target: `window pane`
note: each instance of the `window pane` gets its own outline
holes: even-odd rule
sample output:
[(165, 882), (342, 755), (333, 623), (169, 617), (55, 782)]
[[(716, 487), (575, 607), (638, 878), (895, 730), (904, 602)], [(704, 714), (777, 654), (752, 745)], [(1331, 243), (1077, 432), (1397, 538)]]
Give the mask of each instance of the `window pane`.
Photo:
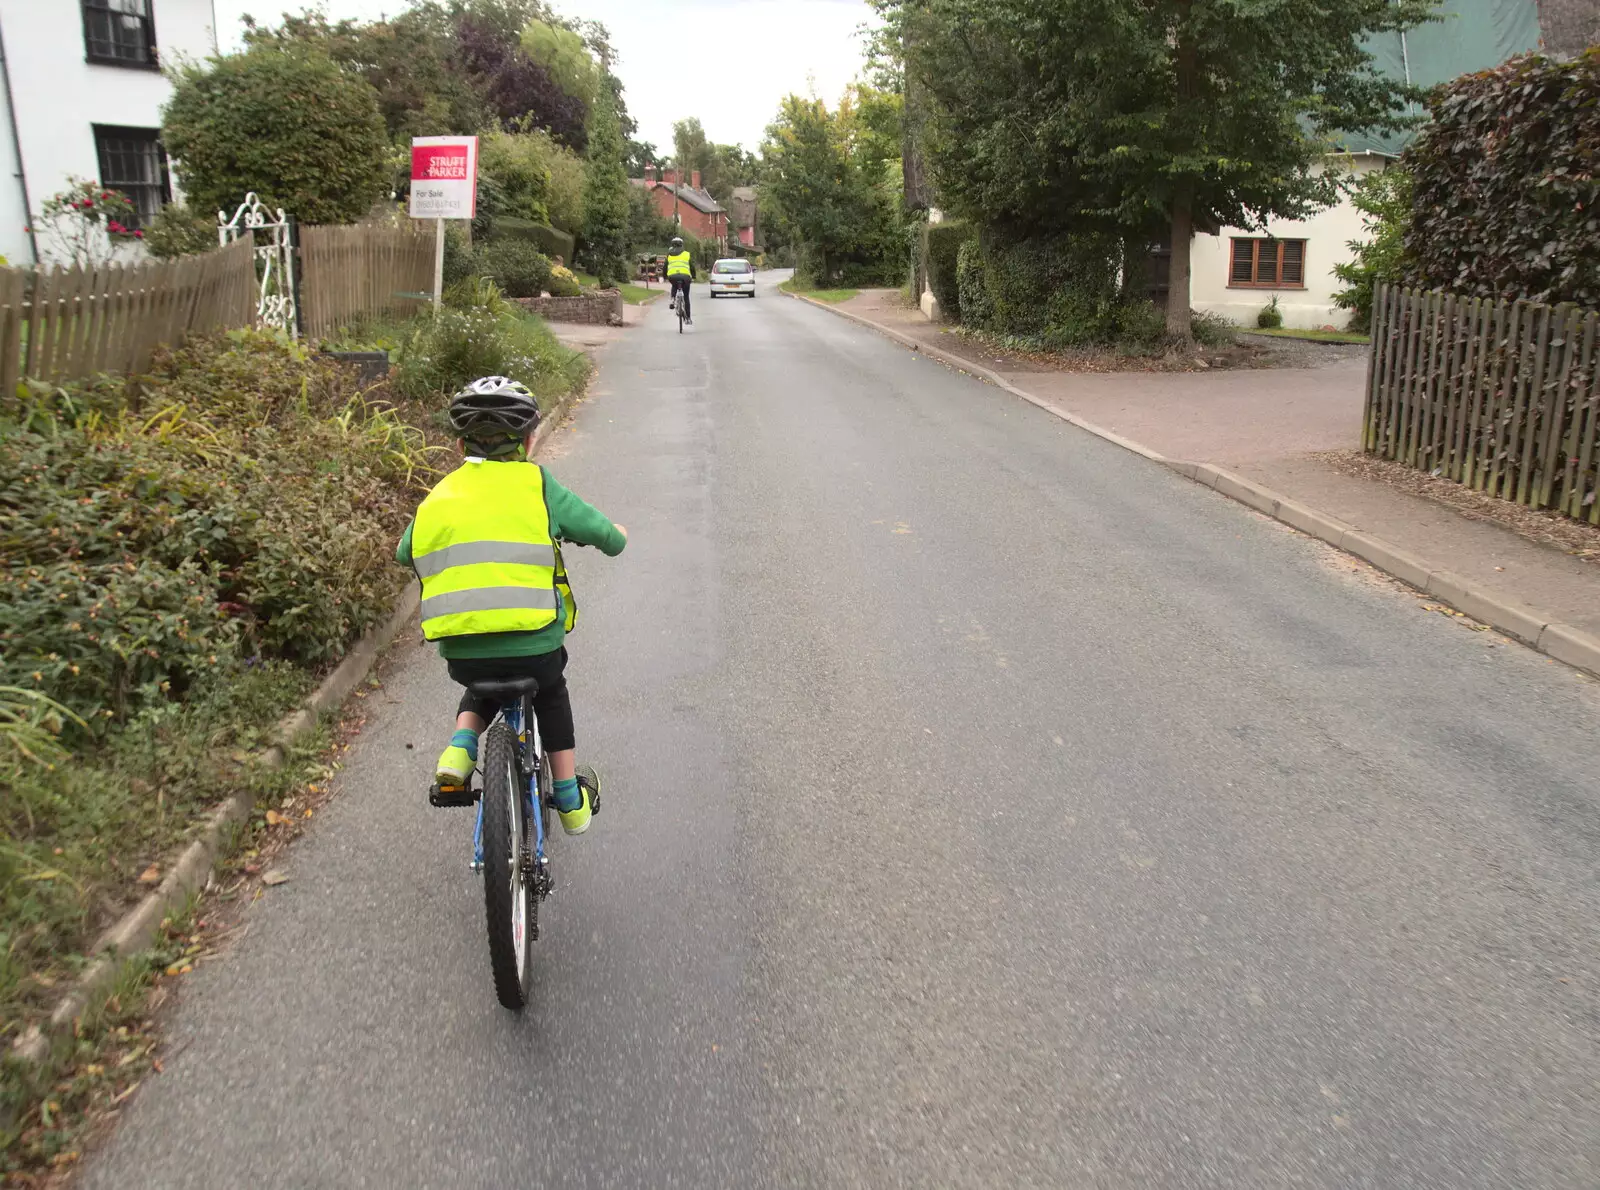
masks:
[(137, 212), (133, 226), (145, 226), (158, 212), (165, 198), (162, 155), (155, 130), (123, 129), (96, 129), (96, 135), (102, 186), (123, 192), (134, 204)]
[(1304, 285), (1304, 262), (1305, 240), (1289, 240), (1282, 242), (1283, 256), (1282, 283), (1286, 285)]
[(86, 38), (89, 57), (109, 61), (148, 64), (153, 62), (153, 41), (147, 0), (84, 0)]
[(1278, 266), (1280, 242), (1270, 239), (1258, 240), (1259, 249), (1256, 280), (1258, 284), (1273, 285), (1279, 282)]
[(1253, 241), (1249, 239), (1235, 238), (1232, 242), (1232, 261), (1229, 281), (1233, 284), (1250, 284), (1253, 280)]

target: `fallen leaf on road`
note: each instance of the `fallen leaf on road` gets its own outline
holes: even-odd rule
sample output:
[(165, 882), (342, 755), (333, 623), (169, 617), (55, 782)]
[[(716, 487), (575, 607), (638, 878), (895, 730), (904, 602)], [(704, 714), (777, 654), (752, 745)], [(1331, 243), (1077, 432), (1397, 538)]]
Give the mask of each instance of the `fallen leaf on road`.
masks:
[(281, 885), (289, 880), (289, 876), (280, 870), (276, 869), (270, 869), (263, 875), (262, 879), (263, 883), (269, 886)]
[(141, 873), (137, 879), (139, 883), (147, 885), (159, 883), (161, 876), (161, 872), (159, 866), (155, 865), (151, 865)]
[(265, 819), (266, 823), (269, 827), (289, 824), (288, 823), (292, 820), (275, 810), (269, 809), (266, 813)]

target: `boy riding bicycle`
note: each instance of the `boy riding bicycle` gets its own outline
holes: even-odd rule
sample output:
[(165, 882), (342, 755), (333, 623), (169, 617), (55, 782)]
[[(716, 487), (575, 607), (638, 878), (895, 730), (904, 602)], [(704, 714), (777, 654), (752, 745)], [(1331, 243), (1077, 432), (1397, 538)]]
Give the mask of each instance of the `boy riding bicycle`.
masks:
[(684, 248), (684, 242), (681, 237), (675, 237), (670, 242), (669, 253), (666, 258), (666, 275), (673, 297), (681, 293), (685, 323), (692, 325), (690, 302), (690, 288), (695, 276), (692, 254)]
[(567, 835), (584, 833), (599, 799), (599, 779), (591, 767), (576, 767), (573, 716), (564, 672), (567, 656), (563, 638), (576, 622), (576, 610), (558, 544), (563, 540), (593, 546), (613, 558), (626, 548), (627, 532), (560, 484), (542, 467), (528, 460), (541, 415), (534, 397), (524, 385), (504, 377), (484, 377), (454, 396), (447, 413), (464, 455), (462, 465), (439, 482), (422, 502), (396, 549), (396, 561), (415, 570), (422, 582), (421, 624), (426, 639), (437, 642), (452, 679), (468, 688), (459, 705), (454, 734), (436, 765), (436, 782), (443, 787), (467, 786), (477, 760), (478, 738), (499, 708), (472, 695), (472, 683), (533, 677), (539, 685), (532, 705), (550, 766), (556, 808)]

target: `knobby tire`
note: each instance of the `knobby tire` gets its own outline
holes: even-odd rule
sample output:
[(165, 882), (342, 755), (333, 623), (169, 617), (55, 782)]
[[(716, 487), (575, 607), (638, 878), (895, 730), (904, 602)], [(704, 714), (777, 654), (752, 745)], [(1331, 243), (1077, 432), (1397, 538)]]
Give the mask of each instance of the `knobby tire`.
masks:
[[(506, 1008), (520, 1010), (528, 1002), (532, 969), (532, 927), (537, 909), (530, 880), (525, 874), (515, 890), (511, 881), (521, 862), (529, 826), (525, 819), (523, 785), (511, 731), (503, 721), (495, 723), (485, 735), (483, 805), (483, 875), (491, 967), (498, 1001)], [(519, 970), (514, 934), (516, 902), (518, 896), (525, 898), (524, 927), (527, 932)]]

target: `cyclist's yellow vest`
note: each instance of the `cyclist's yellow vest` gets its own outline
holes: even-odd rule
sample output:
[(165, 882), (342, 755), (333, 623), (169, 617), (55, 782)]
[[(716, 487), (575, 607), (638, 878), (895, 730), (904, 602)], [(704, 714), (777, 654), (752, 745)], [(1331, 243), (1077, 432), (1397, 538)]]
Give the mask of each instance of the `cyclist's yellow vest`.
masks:
[(533, 463), (469, 459), (435, 486), (417, 510), (412, 539), (413, 566), (422, 581), (421, 624), (426, 639), (515, 631), (536, 631), (552, 625), (562, 607), (567, 631), (575, 626), (576, 612), (557, 543), (552, 538), (542, 469)]
[(685, 251), (677, 254), (671, 254), (667, 256), (667, 266), (666, 273), (667, 277), (680, 276), (692, 276), (691, 252)]

